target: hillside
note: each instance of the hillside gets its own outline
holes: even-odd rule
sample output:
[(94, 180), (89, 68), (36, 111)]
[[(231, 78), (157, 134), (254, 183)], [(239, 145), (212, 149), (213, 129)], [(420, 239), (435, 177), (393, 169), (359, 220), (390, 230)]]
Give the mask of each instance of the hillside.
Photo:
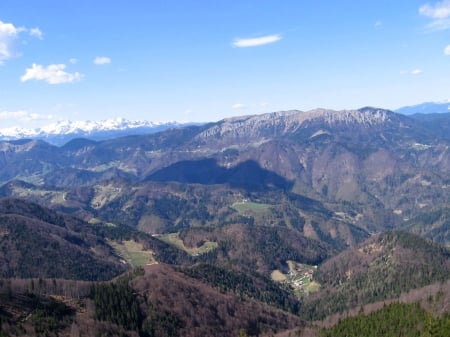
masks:
[(240, 330), (244, 329), (249, 335), (268, 334), (286, 327), (292, 327), (299, 324), (303, 325), (302, 321), (297, 317), (261, 304), (255, 301), (242, 301), (228, 292), (221, 292), (187, 277), (183, 274), (175, 273), (160, 264), (146, 268), (145, 277), (135, 279), (132, 284), (140, 293), (147, 298), (148, 303), (158, 303), (158, 309), (167, 311), (179, 317), (185, 322), (180, 331), (180, 336), (203, 336), (207, 335), (222, 336), (231, 336), (238, 335)]
[(268, 276), (275, 269), (285, 270), (287, 266), (287, 260), (293, 260), (302, 263), (313, 265), (319, 264), (334, 252), (332, 247), (319, 241), (307, 238), (299, 233), (285, 228), (267, 227), (262, 227), (250, 225), (236, 225), (225, 226), (212, 230), (184, 230), (179, 234), (186, 246), (195, 247), (206, 241), (217, 243), (218, 247), (205, 255), (202, 261), (224, 266), (232, 265), (237, 270), (256, 272)]
[[(244, 300), (235, 296), (232, 292), (219, 291), (211, 287), (174, 270), (169, 266), (156, 264), (138, 270), (111, 283), (90, 284), (92, 291), (86, 293), (87, 284), (69, 284), (65, 281), (42, 280), (33, 288), (20, 288), (16, 285), (3, 287), (3, 281), (0, 279), (0, 328), (2, 333), (10, 336), (69, 335), (97, 336), (99, 334), (107, 334), (111, 336), (201, 336), (210, 335), (227, 337), (239, 335), (241, 331), (253, 335), (264, 335), (291, 328), (304, 325), (303, 321), (297, 317), (255, 300)], [(61, 290), (70, 286), (78, 291), (65, 292), (63, 296)], [(49, 284), (44, 294), (40, 284)]]
[(109, 245), (89, 229), (89, 225), (79, 220), (62, 215), (34, 204), (15, 199), (0, 199), (0, 276), (11, 278), (17, 277), (22, 278), (38, 277), (47, 278), (59, 278), (89, 280), (107, 280), (125, 271), (126, 269)]
[(443, 282), (449, 280), (450, 270), (450, 252), (446, 249), (407, 232), (395, 231), (381, 234), (370, 238), (357, 247), (349, 249), (328, 260), (319, 267), (314, 277), (321, 285), (321, 291), (308, 297), (302, 311), (302, 315), (315, 319), (323, 319), (325, 316), (377, 301), (399, 297), (401, 293), (436, 282)]
[(448, 314), (441, 317), (434, 317), (428, 313), (418, 305), (394, 303), (386, 306), (381, 309), (366, 316), (361, 315), (343, 320), (331, 328), (321, 330), (318, 336), (323, 337), (338, 337), (343, 336), (347, 337), (358, 336), (376, 337), (391, 336), (406, 336), (411, 337), (415, 336), (419, 337), (424, 336), (447, 336), (450, 332), (450, 317)]
[(232, 187), (227, 184), (191, 184), (171, 182), (146, 182), (138, 183), (125, 179), (107, 179), (92, 186), (84, 186), (68, 189), (55, 188), (33, 185), (19, 181), (12, 181), (0, 188), (0, 195), (26, 198), (57, 210), (75, 215), (89, 221), (100, 220), (122, 226), (131, 226), (151, 234), (173, 233), (190, 228), (205, 229), (236, 224), (247, 224), (286, 228), (310, 238), (322, 241), (341, 249), (360, 241), (368, 236), (368, 232), (356, 224), (354, 218), (357, 214), (346, 216), (342, 213), (334, 213), (321, 202), (283, 190), (272, 188), (256, 188)]
[(432, 240), (447, 247), (450, 247), (450, 224), (449, 220), (450, 216), (450, 210), (445, 204), (443, 206), (424, 212), (405, 222), (402, 228), (406, 230)]

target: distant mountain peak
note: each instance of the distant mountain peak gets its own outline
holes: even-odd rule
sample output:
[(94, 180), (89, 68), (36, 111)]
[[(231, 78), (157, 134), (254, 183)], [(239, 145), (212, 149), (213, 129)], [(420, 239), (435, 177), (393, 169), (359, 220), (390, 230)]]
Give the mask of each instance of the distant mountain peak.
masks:
[(0, 129), (0, 140), (14, 140), (27, 138), (38, 139), (44, 139), (50, 143), (61, 144), (75, 138), (82, 137), (86, 137), (94, 140), (98, 140), (135, 133), (150, 133), (164, 130), (170, 128), (184, 125), (183, 123), (173, 122), (153, 122), (142, 120), (130, 120), (120, 117), (112, 119), (108, 119), (99, 121), (77, 121), (63, 120), (38, 128), (30, 129), (32, 128), (13, 127)]
[(443, 113), (450, 113), (450, 99), (446, 99), (441, 101), (435, 102), (425, 102), (420, 104), (409, 106), (402, 107), (394, 111), (398, 113), (406, 115), (420, 114)]

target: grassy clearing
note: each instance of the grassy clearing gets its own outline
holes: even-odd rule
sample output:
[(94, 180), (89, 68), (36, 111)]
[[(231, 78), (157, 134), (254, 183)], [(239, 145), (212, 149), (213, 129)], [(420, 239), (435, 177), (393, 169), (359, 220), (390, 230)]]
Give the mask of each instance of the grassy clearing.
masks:
[(319, 283), (315, 281), (311, 281), (307, 287), (306, 288), (307, 293), (311, 293), (316, 292), (320, 290), (320, 285)]
[(245, 201), (243, 202), (237, 202), (232, 205), (232, 207), (240, 213), (251, 212), (257, 213), (266, 211), (268, 208), (274, 206), (270, 204), (269, 204), (250, 202)]
[(273, 270), (271, 274), (271, 279), (274, 281), (278, 282), (285, 281), (287, 280), (287, 276), (284, 274), (279, 270)]
[(185, 246), (183, 242), (180, 238), (178, 233), (168, 233), (170, 234), (165, 234), (158, 237), (158, 239), (174, 246), (180, 249), (185, 251), (193, 256), (200, 255), (215, 249), (219, 247), (217, 242), (206, 241), (202, 246), (198, 247), (190, 248)]
[(42, 198), (49, 200), (53, 203), (57, 204), (59, 203), (63, 203), (66, 199), (67, 192), (55, 191), (48, 190), (36, 188), (26, 188), (16, 187), (15, 189), (14, 187), (14, 192), (17, 197), (23, 197), (25, 198), (31, 196)]
[(112, 241), (109, 242), (116, 251), (119, 256), (120, 256), (131, 265), (135, 267), (151, 264), (156, 262), (151, 251), (143, 250), (143, 245), (131, 240), (126, 241), (122, 241), (121, 243)]
[(90, 224), (94, 225), (103, 224), (108, 227), (117, 227), (117, 225), (113, 223), (110, 222), (104, 223), (100, 219), (96, 218), (92, 218), (87, 222)]

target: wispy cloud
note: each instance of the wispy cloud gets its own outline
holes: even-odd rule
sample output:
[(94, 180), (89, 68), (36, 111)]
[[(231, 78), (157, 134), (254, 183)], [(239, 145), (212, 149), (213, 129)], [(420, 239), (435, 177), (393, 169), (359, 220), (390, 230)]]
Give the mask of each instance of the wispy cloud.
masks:
[(70, 58), (69, 61), (71, 64), (76, 64), (78, 61), (78, 59), (76, 58)]
[(402, 70), (400, 73), (400, 74), (405, 75), (418, 75), (424, 72), (422, 71), (424, 70), (422, 70), (418, 68), (410, 70)]
[(429, 3), (422, 5), (419, 9), (419, 14), (420, 14), (431, 19), (431, 22), (427, 25), (427, 29), (432, 30), (445, 30), (450, 28), (450, 0), (445, 0), (434, 3), (436, 4), (429, 4)]
[(448, 45), (444, 50), (444, 54), (448, 56), (450, 56), (450, 45)]
[(30, 112), (25, 110), (11, 111), (4, 110), (0, 110), (0, 120), (10, 120), (24, 122), (38, 121), (47, 120), (51, 120), (57, 118), (53, 115), (43, 115), (35, 113)]
[(379, 20), (374, 23), (374, 27), (377, 28), (381, 27), (383, 25), (382, 21)]
[(235, 110), (239, 109), (243, 109), (246, 108), (246, 105), (245, 105), (241, 103), (235, 103), (237, 104), (233, 104), (232, 107), (231, 105), (232, 109), (237, 109)]
[(268, 35), (260, 37), (254, 38), (243, 38), (245, 39), (240, 38), (236, 39), (233, 41), (232, 46), (240, 48), (249, 47), (253, 47), (260, 46), (277, 42), (281, 40), (282, 36), (278, 34), (274, 34), (276, 35)]
[(18, 51), (18, 43), (20, 34), (28, 32), (30, 36), (37, 38), (42, 39), (43, 35), (39, 28), (28, 29), (24, 27), (17, 27), (11, 23), (6, 23), (0, 20), (0, 64), (2, 64), (7, 60), (20, 55)]
[(21, 77), (21, 81), (24, 82), (31, 80), (35, 80), (44, 81), (50, 84), (55, 84), (70, 83), (78, 81), (84, 76), (78, 72), (72, 73), (65, 72), (66, 64), (52, 64), (45, 67), (45, 66), (34, 64), (30, 68), (26, 69), (25, 74)]
[(97, 65), (103, 65), (110, 64), (112, 62), (111, 58), (103, 56), (101, 57), (99, 56), (94, 59), (93, 63)]
[(31, 28), (33, 29), (29, 29), (29, 32), (30, 36), (40, 39), (43, 39), (43, 35), (42, 31), (38, 28)]

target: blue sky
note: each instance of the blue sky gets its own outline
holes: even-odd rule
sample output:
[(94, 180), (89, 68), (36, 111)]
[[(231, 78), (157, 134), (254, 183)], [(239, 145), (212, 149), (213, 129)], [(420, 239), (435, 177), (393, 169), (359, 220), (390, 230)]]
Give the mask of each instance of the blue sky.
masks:
[(438, 1), (292, 0), (148, 0), (1, 0), (0, 5), (0, 128), (13, 126), (32, 127), (46, 125), (58, 120), (100, 120), (119, 117), (157, 121), (213, 121), (230, 116), (292, 109), (307, 110), (319, 107), (335, 109), (350, 109), (369, 105), (391, 109), (428, 101), (438, 101), (450, 98), (450, 0)]

